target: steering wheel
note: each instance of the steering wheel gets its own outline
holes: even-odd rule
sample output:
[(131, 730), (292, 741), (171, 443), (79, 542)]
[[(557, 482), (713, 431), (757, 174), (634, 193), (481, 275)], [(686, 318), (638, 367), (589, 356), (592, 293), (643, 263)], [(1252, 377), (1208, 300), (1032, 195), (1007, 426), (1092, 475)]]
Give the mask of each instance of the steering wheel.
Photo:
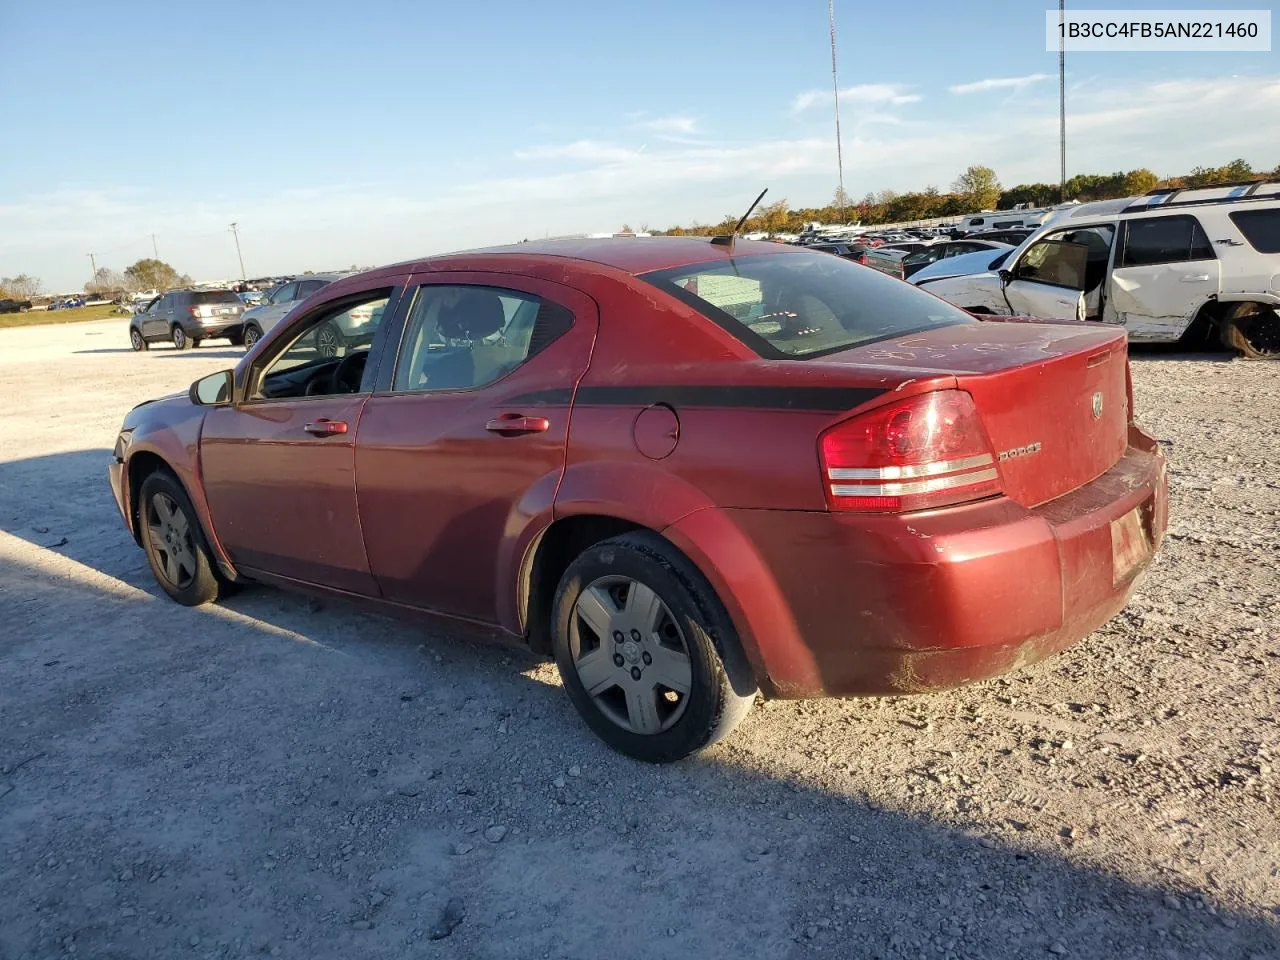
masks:
[(368, 358), (369, 350), (363, 350), (350, 353), (344, 356), (331, 375), (332, 388), (335, 393), (355, 393), (359, 391), (363, 372)]

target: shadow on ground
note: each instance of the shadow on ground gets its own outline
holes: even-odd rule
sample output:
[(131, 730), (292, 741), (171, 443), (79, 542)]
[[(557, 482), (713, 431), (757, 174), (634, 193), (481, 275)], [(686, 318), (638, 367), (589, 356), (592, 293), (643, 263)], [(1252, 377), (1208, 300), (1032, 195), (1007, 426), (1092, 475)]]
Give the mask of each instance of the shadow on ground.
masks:
[[(479, 645), (266, 588), (249, 588), (215, 607), (187, 610), (164, 599), (119, 521), (105, 478), (107, 450), (90, 450), (0, 464), (0, 637), (0, 889), (0, 956), (176, 956), (390, 957), (447, 946), (423, 942), (451, 897), (464, 903), (465, 919), (449, 939), (450, 955), (497, 957), (910, 957), (1259, 958), (1280, 956), (1280, 930), (1264, 918), (1192, 907), (1195, 890), (1179, 897), (1050, 850), (1015, 847), (874, 802), (874, 771), (861, 793), (775, 776), (730, 741), (701, 757), (668, 767), (649, 767), (613, 754), (592, 738), (543, 664), (523, 651)], [(509, 827), (497, 843), (483, 839), (491, 823)]]

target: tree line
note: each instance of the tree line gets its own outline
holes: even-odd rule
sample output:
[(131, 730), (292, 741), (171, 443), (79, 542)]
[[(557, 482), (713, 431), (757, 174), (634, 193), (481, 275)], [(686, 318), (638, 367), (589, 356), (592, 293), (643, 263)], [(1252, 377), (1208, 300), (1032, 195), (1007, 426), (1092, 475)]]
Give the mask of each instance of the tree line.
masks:
[[(153, 290), (161, 291), (190, 284), (192, 279), (187, 275), (181, 274), (166, 262), (153, 258), (143, 258), (121, 271), (104, 266), (97, 269), (95, 275), (83, 288), (86, 293), (107, 296), (115, 296)], [(0, 278), (0, 299), (29, 300), (43, 293), (43, 286), (39, 278), (24, 273), (12, 278)]]
[[(945, 193), (933, 185), (920, 192), (899, 193), (887, 190), (868, 194), (856, 201), (837, 188), (830, 204), (820, 207), (792, 208), (785, 198), (761, 207), (744, 225), (744, 232), (797, 233), (809, 222), (838, 223), (857, 221), (867, 225), (960, 216), (985, 210), (1003, 210), (1025, 203), (1040, 207), (1059, 203), (1062, 198), (1059, 184), (1032, 183), (1003, 188), (993, 168), (977, 165), (968, 167)], [(1183, 176), (1161, 178), (1147, 167), (1107, 174), (1076, 174), (1065, 183), (1065, 199), (1085, 202), (1144, 194), (1158, 187), (1196, 187), (1266, 178), (1280, 179), (1280, 165), (1271, 170), (1255, 170), (1242, 158), (1220, 167), (1197, 167)], [(716, 235), (731, 232), (742, 213), (729, 214), (717, 223), (672, 227), (665, 231), (647, 231), (675, 235)]]

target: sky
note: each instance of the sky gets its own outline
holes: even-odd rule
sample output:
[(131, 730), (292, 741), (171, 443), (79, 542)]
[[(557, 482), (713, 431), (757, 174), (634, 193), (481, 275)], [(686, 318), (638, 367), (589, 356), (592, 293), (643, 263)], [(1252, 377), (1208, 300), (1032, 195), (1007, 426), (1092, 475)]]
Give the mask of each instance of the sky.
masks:
[[(240, 276), (229, 223), (236, 221), (248, 276), (371, 265), (523, 238), (717, 221), (744, 210), (761, 188), (795, 206), (826, 205), (838, 184), (825, 0), (624, 0), (279, 2), (157, 3), (0, 0), (0, 276), (33, 273), (53, 292), (77, 289), (90, 278), (90, 259), (118, 270), (153, 252), (198, 280)], [(1057, 53), (1044, 50), (1044, 3), (1012, 2), (876, 4), (836, 0), (845, 186), (849, 194), (949, 186), (969, 163), (990, 165), (1005, 184), (1058, 180)], [(1169, 176), (1242, 157), (1264, 170), (1280, 162), (1280, 64), (1275, 53), (1161, 53), (1075, 53), (1067, 57), (1068, 174), (1148, 167)], [(1125, 8), (1170, 5), (1126, 0)]]

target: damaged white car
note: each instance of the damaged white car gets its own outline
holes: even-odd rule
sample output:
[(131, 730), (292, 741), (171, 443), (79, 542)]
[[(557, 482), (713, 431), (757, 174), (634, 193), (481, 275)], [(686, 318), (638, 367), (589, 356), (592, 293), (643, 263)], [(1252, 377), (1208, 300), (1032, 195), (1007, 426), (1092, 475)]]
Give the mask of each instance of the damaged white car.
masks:
[(1095, 320), (1125, 326), (1132, 342), (1183, 342), (1191, 346), (1217, 340), (1249, 358), (1280, 358), (1280, 183), (1256, 182), (1206, 188), (1157, 190), (1145, 196), (1088, 203), (1057, 212), (995, 270), (931, 281), (923, 288), (973, 313), (1020, 314), (1050, 319)]

